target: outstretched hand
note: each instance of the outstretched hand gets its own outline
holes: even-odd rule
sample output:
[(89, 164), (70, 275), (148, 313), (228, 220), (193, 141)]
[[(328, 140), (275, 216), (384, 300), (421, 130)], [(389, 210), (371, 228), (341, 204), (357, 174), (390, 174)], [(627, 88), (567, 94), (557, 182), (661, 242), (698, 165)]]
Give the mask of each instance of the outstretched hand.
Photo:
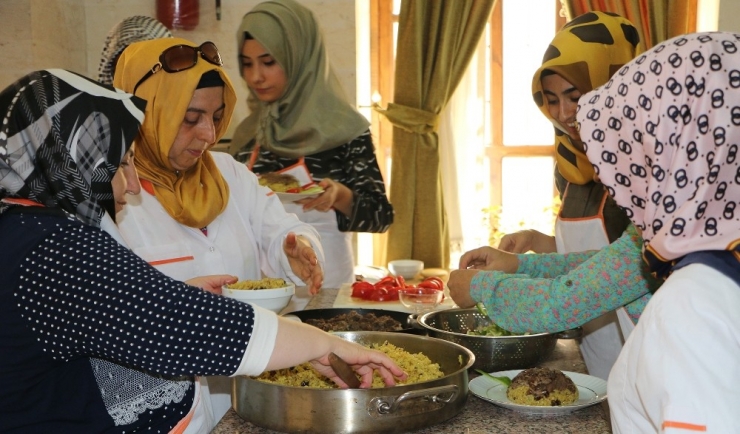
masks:
[(310, 243), (305, 238), (298, 236), (291, 231), (286, 237), (283, 247), (293, 273), (306, 283), (310, 293), (314, 295), (318, 293), (323, 283), (323, 271), (319, 263), (316, 253)]

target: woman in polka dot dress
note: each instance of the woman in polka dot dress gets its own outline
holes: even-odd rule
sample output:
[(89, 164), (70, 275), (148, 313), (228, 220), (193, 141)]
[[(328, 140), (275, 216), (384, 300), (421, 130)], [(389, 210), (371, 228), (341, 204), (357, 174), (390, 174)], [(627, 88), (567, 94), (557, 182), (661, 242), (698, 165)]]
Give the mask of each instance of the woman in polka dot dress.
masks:
[[(86, 433), (113, 432), (206, 433), (208, 428), (195, 375), (255, 375), (269, 369), (283, 368), (307, 361), (343, 387), (328, 363), (328, 353), (335, 352), (351, 364), (368, 388), (374, 371), (379, 371), (389, 385), (406, 376), (388, 357), (305, 325), (279, 318), (274, 313), (179, 282), (162, 274), (118, 242), (111, 217), (125, 205), (128, 195), (139, 193), (140, 187), (133, 164), (134, 140), (144, 113), (144, 101), (65, 70), (49, 70), (30, 73), (0, 93), (0, 241), (0, 415), (0, 433)], [(212, 290), (232, 278), (226, 274), (197, 278), (190, 282)]]
[(615, 433), (737, 432), (740, 425), (740, 269), (740, 213), (737, 209), (740, 192), (740, 34), (718, 33), (687, 34), (664, 42), (624, 66), (607, 84), (581, 97), (577, 116), (587, 155), (610, 194), (639, 229), (644, 240), (644, 257), (652, 272), (665, 281), (646, 306), (640, 320), (625, 345), (608, 379), (608, 396)]

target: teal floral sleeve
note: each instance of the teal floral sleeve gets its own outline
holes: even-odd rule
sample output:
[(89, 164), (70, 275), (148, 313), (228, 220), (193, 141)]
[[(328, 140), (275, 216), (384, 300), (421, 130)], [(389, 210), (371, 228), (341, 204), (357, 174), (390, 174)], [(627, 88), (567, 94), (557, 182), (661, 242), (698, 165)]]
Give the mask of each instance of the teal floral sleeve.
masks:
[(650, 296), (650, 290), (659, 287), (658, 280), (649, 275), (641, 253), (642, 241), (634, 226), (630, 225), (621, 237), (601, 250), (566, 254), (528, 254), (518, 255), (520, 264), (516, 274), (509, 274), (497, 271), (482, 271), (472, 278), (470, 294), (474, 300), (483, 302), (493, 320), (502, 327), (516, 333), (556, 332), (580, 326), (592, 319), (624, 305), (635, 323)]

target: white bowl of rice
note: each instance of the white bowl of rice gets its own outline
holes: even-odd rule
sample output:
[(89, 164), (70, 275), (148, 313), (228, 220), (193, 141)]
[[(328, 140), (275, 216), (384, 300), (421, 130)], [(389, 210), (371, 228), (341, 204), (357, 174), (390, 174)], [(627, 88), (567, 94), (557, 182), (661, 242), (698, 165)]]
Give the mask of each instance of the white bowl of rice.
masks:
[(225, 285), (222, 288), (222, 295), (229, 298), (233, 298), (238, 300), (265, 308), (277, 313), (283, 310), (289, 303), (295, 292), (295, 285), (280, 278), (265, 278), (258, 280), (241, 280), (233, 284)]

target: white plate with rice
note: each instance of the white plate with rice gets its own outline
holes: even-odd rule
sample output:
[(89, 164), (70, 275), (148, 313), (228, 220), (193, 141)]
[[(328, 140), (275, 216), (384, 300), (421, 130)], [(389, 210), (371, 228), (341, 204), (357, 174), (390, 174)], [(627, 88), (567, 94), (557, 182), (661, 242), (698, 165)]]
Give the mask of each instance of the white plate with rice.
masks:
[[(578, 389), (579, 397), (577, 401), (572, 404), (560, 406), (534, 406), (518, 404), (509, 400), (506, 394), (507, 386), (500, 382), (482, 375), (472, 379), (469, 383), (469, 391), (479, 398), (499, 406), (527, 414), (556, 415), (567, 414), (580, 409), (594, 405), (603, 401), (607, 398), (607, 384), (605, 380), (589, 375), (566, 371), (561, 371), (567, 376), (572, 379)], [(509, 370), (490, 373), (494, 376), (504, 376), (512, 379), (523, 370)]]

